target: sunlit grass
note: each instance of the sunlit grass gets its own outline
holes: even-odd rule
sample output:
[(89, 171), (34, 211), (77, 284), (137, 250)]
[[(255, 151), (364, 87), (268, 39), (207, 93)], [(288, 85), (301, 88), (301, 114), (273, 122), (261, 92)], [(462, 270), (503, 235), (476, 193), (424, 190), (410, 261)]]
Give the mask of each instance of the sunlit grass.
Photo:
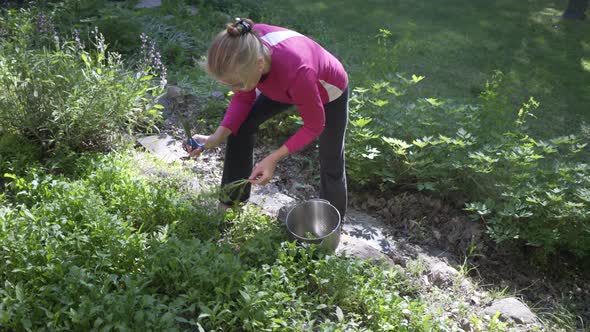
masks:
[[(588, 40), (590, 25), (583, 22), (563, 22), (560, 17), (565, 4), (561, 1), (516, 1), (502, 0), (490, 2), (461, 0), (448, 1), (443, 5), (424, 0), (409, 0), (391, 1), (325, 0), (320, 2), (308, 0), (274, 2), (262, 0), (258, 4), (270, 11), (260, 16), (262, 21), (272, 24), (286, 26), (311, 36), (340, 58), (349, 72), (352, 86), (360, 86), (371, 80), (389, 80), (395, 72), (422, 75), (428, 77), (413, 92), (413, 96), (422, 97), (449, 98), (469, 103), (477, 103), (479, 94), (496, 69), (507, 74), (502, 88), (515, 112), (522, 102), (533, 96), (540, 102), (539, 119), (531, 124), (540, 134), (550, 136), (566, 134), (579, 130), (578, 124), (590, 121), (588, 88), (590, 84), (590, 74), (584, 65), (590, 56)], [(381, 28), (389, 30), (391, 34), (385, 47), (378, 45), (376, 36)]]

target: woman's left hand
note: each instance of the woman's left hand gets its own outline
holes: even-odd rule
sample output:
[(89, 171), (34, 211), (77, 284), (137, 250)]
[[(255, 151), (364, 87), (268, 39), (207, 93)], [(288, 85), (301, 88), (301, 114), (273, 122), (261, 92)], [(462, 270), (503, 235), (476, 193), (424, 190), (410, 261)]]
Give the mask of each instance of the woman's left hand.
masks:
[(253, 184), (262, 185), (266, 185), (273, 177), (277, 162), (272, 156), (268, 156), (260, 162), (256, 164), (249, 178)]

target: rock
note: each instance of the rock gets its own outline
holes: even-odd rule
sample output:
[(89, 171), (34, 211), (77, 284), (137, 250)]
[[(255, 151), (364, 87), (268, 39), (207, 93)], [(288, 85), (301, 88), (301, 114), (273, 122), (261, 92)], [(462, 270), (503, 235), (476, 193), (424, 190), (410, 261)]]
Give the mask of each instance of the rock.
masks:
[(382, 222), (362, 212), (352, 209), (348, 209), (347, 212), (346, 221), (343, 225), (343, 232), (350, 236), (361, 239), (367, 242), (368, 244), (386, 254), (391, 254), (396, 252), (397, 250), (395, 243), (391, 240), (383, 233), (384, 227)]
[(378, 200), (373, 196), (370, 196), (367, 201), (368, 206), (374, 208), (379, 206)]
[(340, 240), (340, 244), (336, 250), (336, 254), (344, 254), (348, 256), (372, 261), (373, 263), (384, 262), (390, 266), (395, 266), (395, 264), (391, 258), (372, 246), (368, 243), (362, 239), (351, 236), (345, 234), (341, 234)]
[(468, 293), (472, 292), (475, 288), (469, 279), (463, 279), (460, 284), (460, 289), (465, 292)]
[(432, 230), (433, 234), (433, 235), (436, 240), (440, 240), (442, 237), (441, 233), (438, 230), (434, 229)]
[(430, 266), (428, 276), (429, 274), (429, 280), (434, 284), (438, 286), (447, 286), (451, 284), (454, 277), (458, 275), (458, 271), (444, 262), (440, 261), (436, 262), (429, 262)]
[(535, 324), (538, 320), (535, 314), (524, 304), (516, 298), (512, 297), (494, 301), (491, 306), (490, 306), (484, 310), (484, 314), (494, 316), (496, 312), (500, 312), (501, 318), (505, 320), (510, 319), (517, 323), (522, 324)]
[(460, 321), (460, 325), (463, 330), (464, 331), (468, 332), (473, 331), (473, 329), (469, 320), (470, 319), (464, 318), (463, 317)]
[(257, 192), (252, 194), (249, 200), (249, 202), (257, 205), (262, 208), (263, 211), (270, 216), (276, 218), (282, 222), (285, 222), (288, 210), (292, 206), (296, 203), (295, 199), (279, 192), (276, 192), (271, 194), (265, 193), (261, 193)]
[(224, 97), (224, 93), (220, 91), (212, 91), (210, 95), (211, 97), (215, 99), (222, 100)]
[(188, 155), (183, 151), (181, 145), (183, 144), (172, 137), (163, 133), (162, 135), (157, 135), (141, 137), (137, 139), (139, 143), (143, 146), (150, 152), (154, 154), (158, 159), (162, 160), (167, 163), (171, 163), (180, 159)]
[(166, 97), (170, 99), (174, 99), (179, 97), (182, 93), (182, 89), (178, 87), (173, 85), (169, 85), (167, 89)]
[[(183, 101), (181, 97), (182, 93), (182, 89), (178, 87), (173, 85), (169, 85), (165, 94), (163, 94), (157, 98), (156, 103), (164, 107), (164, 112), (169, 112), (173, 110), (177, 104), (181, 104)], [(175, 119), (172, 119), (173, 115), (169, 115), (166, 121), (176, 122)]]
[(137, 8), (152, 8), (159, 7), (162, 5), (162, 1), (160, 0), (142, 0), (134, 7)]
[[(170, 110), (172, 105), (172, 101), (165, 95), (163, 95), (157, 99), (156, 103), (162, 106), (166, 111)], [(172, 120), (169, 118), (165, 120), (168, 121)]]

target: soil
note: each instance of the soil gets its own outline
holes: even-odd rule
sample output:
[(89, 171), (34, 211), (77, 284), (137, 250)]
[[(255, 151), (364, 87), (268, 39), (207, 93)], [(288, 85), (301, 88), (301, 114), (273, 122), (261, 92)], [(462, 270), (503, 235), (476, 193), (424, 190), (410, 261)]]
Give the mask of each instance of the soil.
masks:
[[(498, 245), (487, 236), (485, 226), (482, 221), (475, 221), (451, 202), (416, 191), (405, 191), (392, 193), (351, 191), (348, 196), (350, 206), (384, 221), (388, 226), (385, 232), (393, 238), (422, 247), (430, 251), (444, 252), (451, 260), (469, 267), (469, 275), (482, 290), (503, 290), (523, 299), (537, 314), (575, 320), (579, 331), (587, 330), (590, 322), (590, 263), (581, 261), (566, 253), (560, 253), (548, 258), (541, 254), (540, 249), (516, 243)], [(280, 163), (271, 182), (280, 192), (300, 200), (316, 197), (319, 180), (316, 149), (314, 143)], [(167, 120), (160, 130), (179, 138), (185, 137), (178, 120), (184, 117), (199, 117), (203, 99), (184, 94), (168, 105), (165, 116)], [(207, 186), (215, 186), (220, 182), (224, 148), (221, 146), (204, 154), (199, 161), (186, 161), (194, 163), (193, 170)], [(267, 130), (260, 131), (254, 159), (259, 160), (282, 143)], [(560, 317), (560, 312), (570, 315)]]

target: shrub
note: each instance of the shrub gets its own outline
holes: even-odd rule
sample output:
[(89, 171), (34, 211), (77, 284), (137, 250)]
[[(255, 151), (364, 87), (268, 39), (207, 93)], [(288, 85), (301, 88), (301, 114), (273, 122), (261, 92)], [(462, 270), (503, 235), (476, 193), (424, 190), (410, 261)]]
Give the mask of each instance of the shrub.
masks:
[(29, 167), (41, 159), (41, 150), (39, 146), (33, 142), (22, 136), (7, 132), (0, 132), (0, 174), (18, 172), (18, 174), (24, 174)]
[[(52, 34), (51, 43), (32, 36), (35, 32), (32, 12), (24, 11), (18, 14), (12, 12), (3, 23), (9, 30), (7, 34), (14, 37), (0, 43), (0, 87), (3, 91), (0, 101), (0, 120), (3, 131), (9, 130), (35, 140), (46, 151), (68, 149), (76, 151), (109, 149), (119, 144), (126, 133), (134, 129), (150, 128), (159, 118), (159, 111), (152, 107), (152, 95), (161, 90), (152, 80), (155, 67), (145, 64), (135, 72), (126, 71), (119, 54), (108, 52), (103, 36), (98, 31), (94, 31), (94, 43), (87, 52), (76, 36), (70, 41), (62, 42), (57, 34)], [(43, 46), (29, 41), (36, 40)]]
[(379, 186), (383, 191), (398, 186), (406, 186), (438, 193), (468, 202), (465, 208), (486, 223), (490, 235), (499, 242), (517, 239), (530, 245), (539, 246), (549, 253), (561, 248), (572, 251), (580, 256), (590, 255), (590, 200), (587, 189), (590, 184), (589, 166), (583, 160), (586, 144), (574, 135), (544, 140), (533, 137), (528, 131), (527, 120), (533, 117), (538, 104), (532, 97), (516, 112), (511, 123), (497, 121), (492, 114), (497, 110), (484, 108), (505, 103), (496, 103), (491, 99), (502, 98), (493, 91), (494, 84), (488, 85), (491, 90), (484, 92), (484, 106), (463, 105), (449, 101), (426, 98), (413, 101), (403, 99), (408, 86), (418, 83), (421, 78), (414, 75), (411, 80), (400, 76), (398, 81), (377, 83), (368, 88), (355, 88), (352, 100), (351, 123), (347, 152), (348, 170), (351, 179), (358, 186)]

